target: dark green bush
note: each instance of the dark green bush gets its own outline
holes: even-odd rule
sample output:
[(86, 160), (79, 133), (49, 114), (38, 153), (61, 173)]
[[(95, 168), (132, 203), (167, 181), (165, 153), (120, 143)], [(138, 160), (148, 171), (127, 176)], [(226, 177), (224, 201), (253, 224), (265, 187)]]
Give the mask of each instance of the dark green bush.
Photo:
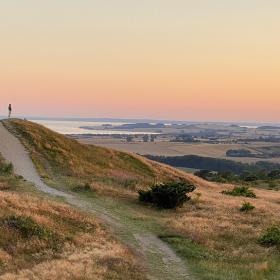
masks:
[(250, 174), (244, 178), (244, 181), (249, 182), (253, 182), (258, 180), (258, 177), (254, 174)]
[(238, 180), (239, 178), (239, 176), (234, 174), (234, 173), (227, 171), (220, 172), (205, 170), (201, 170), (197, 171), (193, 174), (204, 179), (208, 181), (219, 182), (223, 183), (228, 182), (233, 182)]
[(142, 202), (151, 203), (153, 203), (153, 199), (152, 190), (147, 191), (141, 190), (138, 191), (139, 196), (139, 200)]
[(177, 183), (172, 183), (156, 185), (152, 186), (150, 190), (146, 191), (142, 190), (138, 192), (139, 194), (139, 200), (142, 202), (150, 203), (157, 207), (167, 209), (171, 209), (176, 208), (181, 206), (191, 198), (187, 196), (187, 193), (191, 192), (195, 190), (195, 186), (189, 184), (185, 182), (179, 182)]
[(0, 163), (0, 175), (8, 176), (13, 174), (13, 165), (10, 163)]
[(259, 243), (265, 246), (280, 246), (280, 226), (274, 225), (267, 229), (265, 233), (259, 238)]
[[(204, 179), (207, 180), (209, 180), (209, 182), (212, 177), (214, 173), (213, 171), (202, 169), (204, 170), (199, 170), (194, 173), (194, 175)], [(210, 180), (209, 178), (210, 176)]]
[(242, 205), (242, 207), (240, 209), (241, 212), (247, 212), (252, 210), (255, 209), (255, 205), (254, 207), (250, 202), (244, 202)]
[(222, 191), (222, 194), (236, 196), (241, 196), (253, 198), (256, 198), (256, 194), (251, 190), (247, 187), (242, 186), (240, 187), (234, 187), (232, 190), (228, 191)]
[(269, 173), (268, 172), (268, 176), (267, 174), (268, 178), (273, 179), (280, 179), (280, 170), (274, 170)]

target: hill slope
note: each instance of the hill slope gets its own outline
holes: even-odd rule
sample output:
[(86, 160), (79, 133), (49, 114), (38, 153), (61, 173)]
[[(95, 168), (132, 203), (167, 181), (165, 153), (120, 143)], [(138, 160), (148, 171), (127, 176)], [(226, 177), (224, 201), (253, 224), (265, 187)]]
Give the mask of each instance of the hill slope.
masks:
[[(30, 153), (32, 159), (40, 173), (47, 181), (54, 177), (62, 183), (66, 181), (72, 186), (87, 184), (91, 185), (95, 190), (105, 189), (110, 190), (117, 187), (121, 187), (121, 189), (113, 191), (127, 191), (131, 190), (134, 191), (140, 188), (146, 187), (155, 182), (170, 181), (186, 179), (186, 175), (176, 170), (152, 161), (147, 160), (139, 156), (95, 146), (81, 144), (60, 134), (54, 132), (40, 125), (23, 120), (14, 119), (2, 122), (8, 130), (18, 136)], [(78, 183), (77, 178), (80, 179)]]
[(59, 203), (38, 194), (34, 190), (32, 186), (14, 175), (11, 165), (5, 163), (0, 155), (0, 202), (1, 206), (0, 217), (0, 279), (93, 279), (93, 275), (99, 279), (144, 279), (143, 272), (136, 264), (136, 260), (128, 249), (112, 238), (100, 223), (93, 217), (76, 210), (65, 204)]
[[(221, 191), (233, 189), (231, 185), (227, 185), (208, 182), (196, 177), (136, 156), (100, 148), (84, 146), (40, 126), (26, 121), (13, 120), (5, 122), (6, 127), (20, 138), (27, 148), (40, 171), (50, 183), (65, 182), (60, 187), (64, 186), (73, 187), (78, 186), (82, 187), (84, 183), (90, 183), (92, 188), (98, 191), (121, 194), (135, 194), (138, 187), (145, 187), (156, 181), (187, 179), (197, 186), (196, 192), (192, 194), (193, 199), (183, 207), (174, 211), (161, 211), (138, 204), (136, 198), (128, 195), (124, 198), (94, 195), (87, 192), (75, 195), (81, 199), (90, 202), (93, 207), (97, 207), (100, 213), (106, 212), (110, 217), (116, 218), (123, 227), (117, 230), (118, 236), (129, 243), (132, 239), (143, 252), (147, 248), (147, 244), (154, 243), (151, 247), (152, 253), (147, 251), (149, 263), (156, 272), (162, 273), (164, 267), (169, 274), (175, 275), (169, 260), (168, 265), (164, 266), (164, 261), (159, 263), (159, 254), (153, 257), (155, 253), (154, 240), (150, 241), (149, 237), (152, 231), (154, 237), (159, 236), (172, 247), (185, 262), (187, 267), (198, 276), (197, 279), (213, 280), (236, 279), (248, 280), (265, 279), (278, 280), (280, 274), (279, 265), (280, 261), (279, 246), (264, 246), (259, 243), (259, 239), (273, 225), (279, 225), (280, 197), (280, 192), (254, 189), (257, 199), (224, 195)], [(249, 202), (255, 206), (254, 210), (247, 212), (241, 212), (240, 208), (244, 202)], [(135, 239), (140, 234), (143, 241), (141, 248)], [(129, 176), (133, 176), (133, 180), (128, 180)], [(166, 260), (166, 254), (160, 260)], [(47, 145), (53, 145), (54, 150)], [(101, 154), (103, 159), (98, 161)]]

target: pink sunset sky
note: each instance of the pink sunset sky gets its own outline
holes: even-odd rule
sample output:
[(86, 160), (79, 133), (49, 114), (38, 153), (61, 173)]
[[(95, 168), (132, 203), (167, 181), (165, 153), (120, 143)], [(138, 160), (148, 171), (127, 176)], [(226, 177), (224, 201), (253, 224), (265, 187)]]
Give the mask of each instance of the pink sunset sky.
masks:
[(0, 4), (0, 30), (1, 40), (0, 63), (0, 115), (6, 115), (8, 104), (12, 103), (15, 115), (30, 116), (53, 116), (140, 118), (216, 121), (249, 121), (278, 122), (280, 118), (280, 16), (280, 1), (240, 0), (233, 1), (203, 0), (150, 0), (66, 1), (8, 0)]

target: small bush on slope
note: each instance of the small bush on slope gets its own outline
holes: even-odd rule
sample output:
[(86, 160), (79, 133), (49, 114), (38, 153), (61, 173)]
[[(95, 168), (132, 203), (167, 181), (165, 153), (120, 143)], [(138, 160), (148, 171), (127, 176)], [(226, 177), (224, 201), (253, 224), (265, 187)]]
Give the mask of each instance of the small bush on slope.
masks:
[(4, 176), (8, 176), (13, 174), (13, 165), (10, 163), (1, 162), (0, 165), (0, 175)]
[[(10, 215), (10, 216), (1, 219), (0, 222), (1, 225), (11, 231), (13, 231), (19, 235), (19, 238), (28, 239), (34, 238), (42, 241), (46, 243), (46, 248), (56, 251), (60, 250), (67, 238), (61, 236), (47, 227), (39, 224), (34, 221), (31, 217), (27, 216)], [(18, 242), (18, 239), (15, 239), (14, 242)], [(14, 245), (12, 242), (10, 245)]]
[(222, 194), (234, 196), (241, 196), (253, 198), (256, 198), (256, 196), (254, 192), (247, 187), (241, 186), (243, 187), (234, 187), (232, 190), (228, 191), (222, 191)]
[(278, 226), (274, 225), (274, 226), (269, 227), (266, 231), (259, 239), (259, 243), (265, 246), (280, 246), (280, 226)]
[(139, 201), (150, 203), (157, 207), (161, 208), (170, 209), (176, 208), (181, 206), (191, 198), (187, 196), (187, 193), (191, 192), (195, 190), (195, 186), (188, 184), (184, 182), (180, 182), (176, 183), (172, 183), (152, 186), (150, 190), (146, 191), (139, 191)]
[(241, 212), (247, 212), (252, 210), (255, 209), (255, 205), (254, 207), (250, 202), (244, 202), (242, 205), (242, 207), (240, 209)]

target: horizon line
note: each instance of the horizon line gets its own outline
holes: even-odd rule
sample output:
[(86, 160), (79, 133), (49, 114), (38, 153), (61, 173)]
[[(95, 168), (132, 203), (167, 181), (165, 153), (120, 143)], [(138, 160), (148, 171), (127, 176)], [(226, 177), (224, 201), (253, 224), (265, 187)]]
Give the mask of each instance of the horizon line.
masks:
[[(275, 122), (271, 121), (267, 122), (255, 121), (236, 121), (230, 120), (232, 121), (214, 120), (210, 121), (204, 120), (177, 120), (150, 118), (131, 118), (103, 117), (76, 117), (70, 116), (60, 117), (56, 116), (52, 117), (46, 116), (27, 116), (17, 115), (12, 118), (17, 118), (24, 119), (22, 118), (33, 120), (42, 120), (65, 121), (76, 121), (74, 120), (81, 121), (89, 122), (92, 121), (103, 121), (120, 122), (124, 121), (128, 122), (162, 122), (175, 124), (173, 123), (203, 124), (201, 123), (210, 124), (248, 124), (246, 125), (255, 124), (280, 124), (279, 122)], [(8, 117), (6, 116), (1, 115), (0, 119), (4, 119)]]

